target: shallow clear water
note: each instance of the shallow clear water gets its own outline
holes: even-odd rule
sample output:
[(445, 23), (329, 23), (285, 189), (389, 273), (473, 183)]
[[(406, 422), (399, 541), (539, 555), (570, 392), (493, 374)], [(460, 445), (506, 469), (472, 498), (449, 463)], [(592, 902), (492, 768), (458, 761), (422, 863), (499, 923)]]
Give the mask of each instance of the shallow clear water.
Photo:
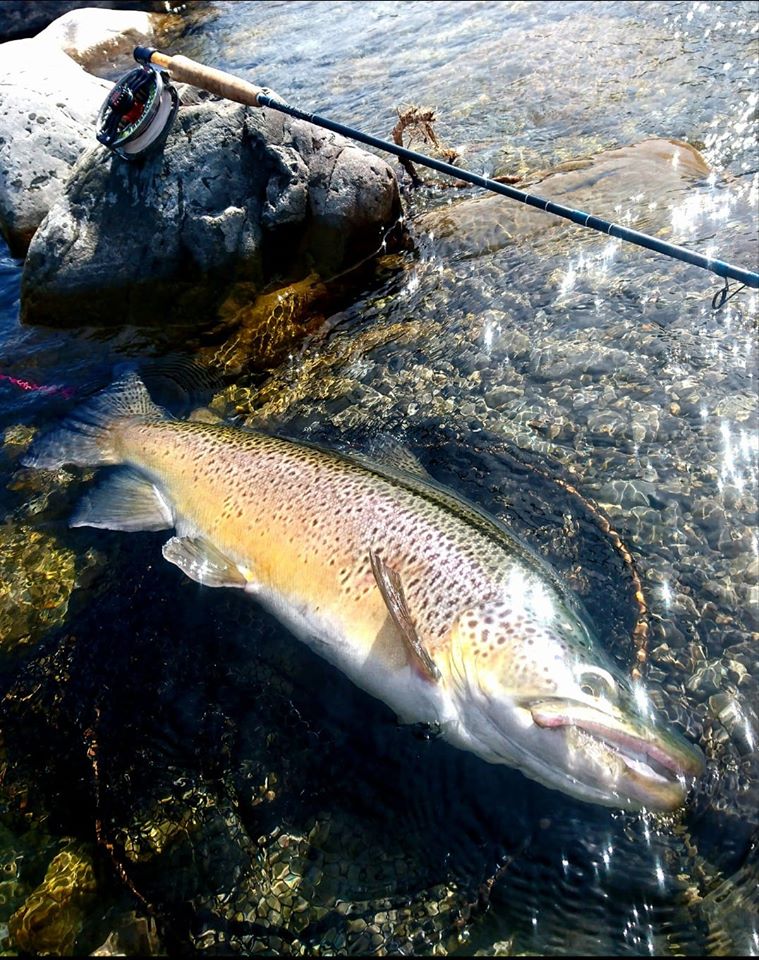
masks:
[[(657, 707), (704, 747), (710, 766), (682, 820), (630, 817), (580, 804), (396, 726), (388, 712), (302, 648), (244, 598), (199, 589), (160, 560), (161, 538), (65, 529), (78, 484), (38, 485), (17, 467), (26, 426), (54, 423), (121, 358), (151, 356), (165, 348), (153, 330), (58, 332), (17, 326), (20, 263), (0, 260), (0, 375), (65, 391), (28, 389), (0, 378), (5, 560), (11, 600), (3, 606), (3, 717), (11, 774), (7, 837), (6, 919), (43, 878), (49, 856), (69, 837), (92, 841), (95, 822), (130, 884), (160, 916), (167, 943), (207, 949), (364, 952), (494, 951), (603, 954), (758, 953), (759, 631), (757, 295), (744, 290), (717, 314), (711, 308), (717, 277), (494, 199), (470, 204), (477, 192), (433, 187), (405, 195), (418, 250), (386, 266), (307, 343), (265, 379), (244, 377), (217, 402), (224, 412), (293, 435), (356, 446), (382, 431), (403, 437), (435, 477), (499, 515), (552, 561), (582, 597), (621, 666), (633, 662), (634, 591), (629, 563), (599, 527), (591, 500), (604, 510), (639, 571), (651, 617), (647, 679)], [(682, 140), (699, 148), (713, 173), (683, 172), (645, 150), (536, 186), (562, 201), (757, 270), (757, 3), (458, 3), (214, 3), (175, 49), (267, 85), (300, 107), (387, 137), (403, 104), (434, 105), (439, 135), (472, 171), (526, 176), (654, 137)], [(86, 913), (81, 943), (96, 945), (126, 909), (112, 888)], [(30, 815), (46, 825), (39, 840), (15, 813), (22, 783)], [(299, 922), (293, 890), (317, 912)]]

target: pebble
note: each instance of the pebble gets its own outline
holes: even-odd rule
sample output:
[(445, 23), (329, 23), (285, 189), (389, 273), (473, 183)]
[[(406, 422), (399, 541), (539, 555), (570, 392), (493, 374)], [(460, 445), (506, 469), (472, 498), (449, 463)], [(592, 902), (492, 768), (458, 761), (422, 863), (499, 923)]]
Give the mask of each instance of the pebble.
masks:
[(699, 694), (702, 698), (716, 693), (722, 689), (726, 676), (725, 668), (719, 660), (708, 661), (698, 668), (693, 675), (686, 682), (686, 688), (692, 692)]
[(484, 397), (485, 401), (490, 408), (496, 409), (503, 407), (524, 395), (524, 388), (520, 386), (504, 385), (495, 388), (487, 392)]

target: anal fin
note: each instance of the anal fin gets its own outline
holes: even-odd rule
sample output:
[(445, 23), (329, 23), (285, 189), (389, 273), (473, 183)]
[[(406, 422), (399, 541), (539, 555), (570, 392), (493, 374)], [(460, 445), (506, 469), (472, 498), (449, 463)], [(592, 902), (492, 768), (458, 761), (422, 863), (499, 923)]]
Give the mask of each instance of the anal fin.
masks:
[(129, 468), (122, 468), (85, 493), (70, 521), (72, 527), (86, 526), (123, 531), (154, 531), (168, 529), (175, 525), (171, 506), (154, 484), (143, 475)]
[(179, 567), (186, 575), (197, 582), (209, 587), (233, 587), (246, 588), (250, 583), (243, 575), (236, 564), (206, 540), (201, 537), (187, 537), (173, 537), (164, 544), (162, 552), (165, 559)]
[(412, 664), (423, 677), (430, 682), (438, 682), (441, 677), (440, 671), (423, 645), (418, 635), (407, 604), (400, 577), (397, 572), (390, 568), (376, 552), (370, 549), (369, 554), (372, 571), (391, 617), (399, 631)]

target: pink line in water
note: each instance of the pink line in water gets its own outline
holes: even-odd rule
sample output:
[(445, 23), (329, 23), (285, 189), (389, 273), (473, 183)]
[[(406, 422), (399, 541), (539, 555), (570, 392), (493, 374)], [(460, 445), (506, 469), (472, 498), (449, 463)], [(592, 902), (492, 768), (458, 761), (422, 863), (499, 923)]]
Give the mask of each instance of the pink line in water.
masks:
[(8, 375), (0, 373), (0, 380), (4, 380), (25, 391), (36, 391), (47, 394), (60, 394), (63, 398), (68, 398), (74, 395), (74, 389), (60, 385), (41, 385), (25, 380)]

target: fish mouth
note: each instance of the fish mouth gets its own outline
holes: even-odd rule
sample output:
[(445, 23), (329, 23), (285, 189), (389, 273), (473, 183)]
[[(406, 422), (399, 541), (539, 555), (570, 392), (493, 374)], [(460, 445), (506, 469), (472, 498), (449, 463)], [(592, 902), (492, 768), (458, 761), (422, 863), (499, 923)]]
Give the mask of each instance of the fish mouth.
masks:
[(678, 735), (631, 718), (614, 708), (609, 712), (575, 701), (548, 700), (532, 705), (530, 709), (534, 723), (541, 728), (571, 731), (573, 735), (568, 744), (575, 754), (573, 766), (579, 770), (584, 756), (592, 757), (600, 769), (608, 773), (612, 789), (610, 800), (628, 808), (667, 812), (675, 810), (683, 804), (694, 780), (703, 774), (705, 767), (704, 757), (701, 751)]

